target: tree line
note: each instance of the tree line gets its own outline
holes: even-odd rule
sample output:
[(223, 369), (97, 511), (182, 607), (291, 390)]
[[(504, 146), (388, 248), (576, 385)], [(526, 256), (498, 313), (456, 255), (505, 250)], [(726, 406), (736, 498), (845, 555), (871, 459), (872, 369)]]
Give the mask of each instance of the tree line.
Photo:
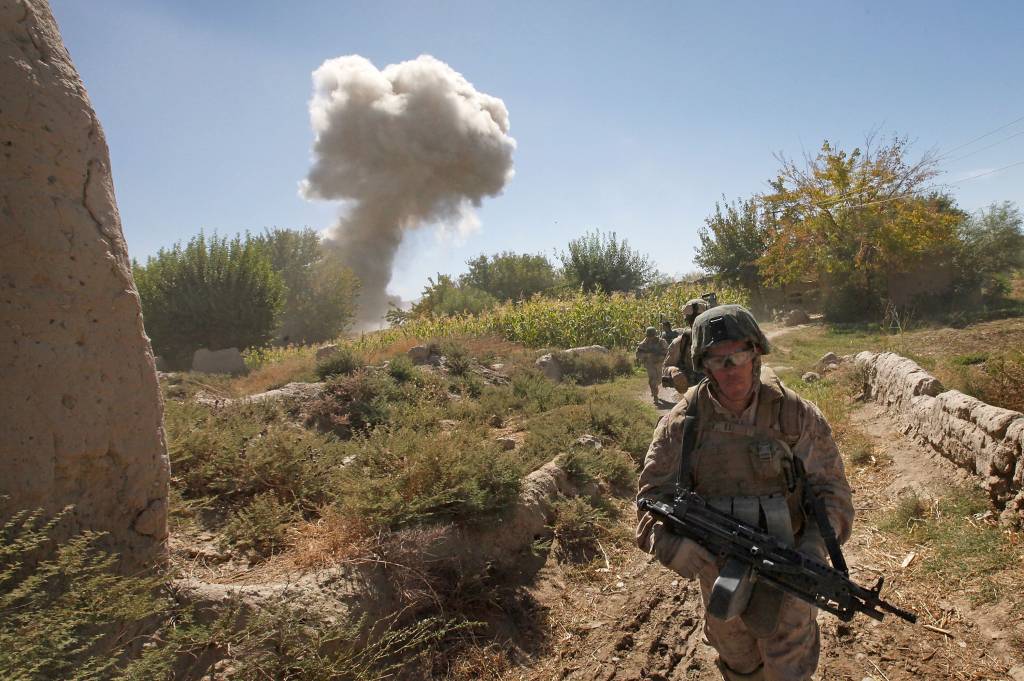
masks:
[(387, 315), (391, 324), (400, 324), (409, 317), (444, 316), (459, 314), (478, 314), (505, 302), (528, 299), (536, 295), (556, 297), (575, 291), (592, 292), (637, 292), (665, 278), (655, 267), (649, 257), (630, 247), (626, 239), (620, 239), (615, 232), (595, 230), (569, 241), (566, 249), (556, 254), (556, 263), (542, 254), (519, 254), (507, 251), (489, 256), (483, 255), (467, 261), (467, 272), (457, 277), (438, 273), (437, 278), (429, 278), (419, 301), (407, 312), (394, 309)]
[(174, 366), (186, 366), (196, 348), (258, 347), (273, 343), (314, 343), (336, 337), (350, 324), (355, 314), (359, 283), (355, 276), (329, 248), (325, 248), (315, 230), (273, 229), (262, 234), (228, 237), (200, 234), (183, 244), (179, 242), (147, 259), (145, 265), (133, 260), (133, 273), (140, 296), (146, 329), (156, 352)]
[[(823, 309), (830, 318), (841, 321), (876, 319), (888, 308), (897, 303), (923, 314), (999, 305), (1009, 291), (1008, 273), (1024, 266), (1024, 235), (1020, 210), (1011, 202), (996, 203), (976, 213), (966, 213), (943, 187), (932, 183), (941, 159), (932, 154), (910, 161), (906, 138), (897, 137), (881, 144), (871, 135), (864, 146), (846, 152), (825, 141), (818, 153), (798, 163), (779, 155), (780, 169), (768, 183), (770, 190), (743, 200), (719, 202), (700, 230), (695, 263), (722, 280), (750, 291), (754, 303), (769, 301), (769, 292), (804, 282), (821, 287)], [(907, 294), (908, 281), (924, 281), (915, 293)]]

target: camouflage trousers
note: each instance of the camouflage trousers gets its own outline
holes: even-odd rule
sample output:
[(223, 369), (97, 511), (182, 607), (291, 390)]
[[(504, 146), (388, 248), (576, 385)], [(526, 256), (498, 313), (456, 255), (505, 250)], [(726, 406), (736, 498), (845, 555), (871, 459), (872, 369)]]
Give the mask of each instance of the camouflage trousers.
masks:
[[(720, 655), (720, 664), (727, 668), (722, 670), (725, 679), (763, 679), (767, 681), (803, 681), (811, 678), (818, 665), (820, 648), (820, 635), (816, 620), (817, 608), (787, 594), (782, 602), (779, 626), (775, 634), (769, 638), (757, 639), (750, 633), (740, 617), (725, 621), (709, 616), (705, 617), (705, 637)], [(700, 573), (702, 599), (706, 607), (718, 570), (710, 566)]]
[(652, 398), (657, 398), (658, 396), (661, 383), (661, 374), (662, 370), (660, 361), (658, 362), (645, 362), (644, 366), (647, 374), (648, 382)]

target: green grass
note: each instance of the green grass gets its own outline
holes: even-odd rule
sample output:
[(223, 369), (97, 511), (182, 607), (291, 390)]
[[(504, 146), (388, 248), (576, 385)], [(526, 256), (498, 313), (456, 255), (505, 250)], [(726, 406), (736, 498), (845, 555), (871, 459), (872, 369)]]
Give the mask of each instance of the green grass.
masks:
[(894, 509), (880, 519), (881, 527), (929, 549), (923, 563), (924, 573), (947, 585), (955, 585), (977, 603), (990, 602), (1004, 596), (1016, 595), (1016, 587), (1001, 578), (1008, 572), (1019, 568), (1024, 552), (1012, 536), (997, 525), (982, 519), (990, 506), (983, 492), (973, 488), (951, 488), (943, 493), (934, 504), (913, 495), (901, 498)]

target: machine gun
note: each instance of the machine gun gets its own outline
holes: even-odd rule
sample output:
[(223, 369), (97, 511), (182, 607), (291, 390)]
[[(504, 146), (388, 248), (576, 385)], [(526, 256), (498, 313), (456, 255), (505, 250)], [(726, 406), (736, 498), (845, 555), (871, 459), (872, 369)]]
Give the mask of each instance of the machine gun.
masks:
[(859, 611), (881, 622), (886, 611), (911, 623), (916, 623), (916, 615), (880, 599), (883, 577), (870, 590), (853, 583), (844, 572), (783, 544), (773, 536), (709, 505), (699, 494), (682, 489), (672, 504), (643, 499), (636, 502), (639, 509), (653, 514), (663, 520), (672, 532), (695, 541), (716, 556), (750, 569), (755, 579), (760, 580), (834, 615), (848, 622)]

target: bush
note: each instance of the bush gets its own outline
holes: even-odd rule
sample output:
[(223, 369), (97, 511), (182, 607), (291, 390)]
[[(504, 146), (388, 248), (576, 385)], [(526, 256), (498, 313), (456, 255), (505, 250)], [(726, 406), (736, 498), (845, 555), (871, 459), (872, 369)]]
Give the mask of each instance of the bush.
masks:
[(395, 385), (388, 376), (369, 369), (364, 369), (351, 374), (337, 376), (329, 380), (322, 395), (307, 407), (307, 425), (312, 425), (322, 432), (330, 432), (341, 438), (347, 438), (357, 433), (371, 429), (389, 419), (389, 401), (400, 397)]
[(304, 508), (312, 508), (323, 498), (324, 470), (330, 466), (334, 445), (322, 436), (285, 422), (280, 405), (261, 403), (240, 403), (214, 410), (193, 404), (168, 404), (166, 417), (168, 448), (177, 485), (185, 499), (216, 497), (220, 503), (232, 506), (243, 506), (260, 494), (271, 493), (283, 502), (294, 503)]
[(334, 471), (333, 487), (337, 505), (342, 516), (356, 516), (377, 528), (395, 529), (430, 522), (449, 520), (471, 521), (503, 511), (519, 492), (519, 471), (510, 455), (501, 451), (484, 428), (460, 428), (446, 434), (410, 430), (406, 427), (381, 428), (345, 443), (345, 453), (352, 458), (350, 463)]
[(365, 359), (350, 347), (345, 344), (337, 347), (332, 354), (317, 363), (315, 371), (318, 377), (322, 380), (335, 376), (353, 373), (365, 365)]
[(399, 355), (389, 360), (387, 367), (388, 374), (397, 382), (402, 383), (409, 381), (415, 376), (416, 370), (412, 360), (406, 355)]
[(460, 376), (465, 375), (469, 370), (472, 364), (472, 361), (467, 350), (463, 345), (451, 341), (441, 343), (439, 349), (445, 360), (445, 365), (451, 375)]
[(609, 380), (618, 376), (628, 375), (632, 374), (634, 369), (633, 362), (626, 353), (613, 351), (606, 353), (595, 352), (575, 353), (561, 351), (554, 353), (555, 359), (561, 368), (563, 377), (573, 380), (581, 385), (585, 385)]
[(133, 263), (134, 275), (141, 301), (145, 325), (156, 353), (175, 365), (186, 365), (197, 348), (220, 349), (231, 347), (245, 348), (265, 345), (273, 337), (286, 294), (285, 284), (265, 254), (252, 239), (207, 237), (201, 233), (183, 246), (179, 243), (169, 250), (162, 249), (144, 265)]
[(607, 520), (604, 514), (579, 496), (558, 502), (555, 507), (556, 518), (553, 527), (556, 557), (563, 562), (584, 563), (589, 562), (599, 555), (599, 538), (608, 532), (605, 527)]
[(299, 517), (294, 507), (280, 502), (274, 494), (264, 493), (254, 497), (250, 502), (233, 513), (223, 528), (223, 536), (227, 543), (244, 552), (250, 551), (262, 557), (268, 557), (286, 546), (287, 529), (289, 525)]
[[(24, 511), (15, 514), (0, 530), (0, 677), (7, 679), (109, 679), (119, 655), (132, 642), (131, 637), (145, 621), (162, 612), (168, 605), (156, 594), (160, 579), (117, 576), (113, 569), (116, 557), (97, 548), (100, 533), (84, 532), (54, 546), (62, 521), (69, 509), (46, 522), (41, 513)], [(52, 556), (37, 563), (40, 554)]]
[(630, 489), (635, 485), (638, 471), (636, 462), (628, 455), (620, 450), (609, 447), (598, 449), (587, 447), (576, 447), (569, 452), (564, 463), (564, 467), (570, 475), (582, 481), (604, 482), (619, 490)]

